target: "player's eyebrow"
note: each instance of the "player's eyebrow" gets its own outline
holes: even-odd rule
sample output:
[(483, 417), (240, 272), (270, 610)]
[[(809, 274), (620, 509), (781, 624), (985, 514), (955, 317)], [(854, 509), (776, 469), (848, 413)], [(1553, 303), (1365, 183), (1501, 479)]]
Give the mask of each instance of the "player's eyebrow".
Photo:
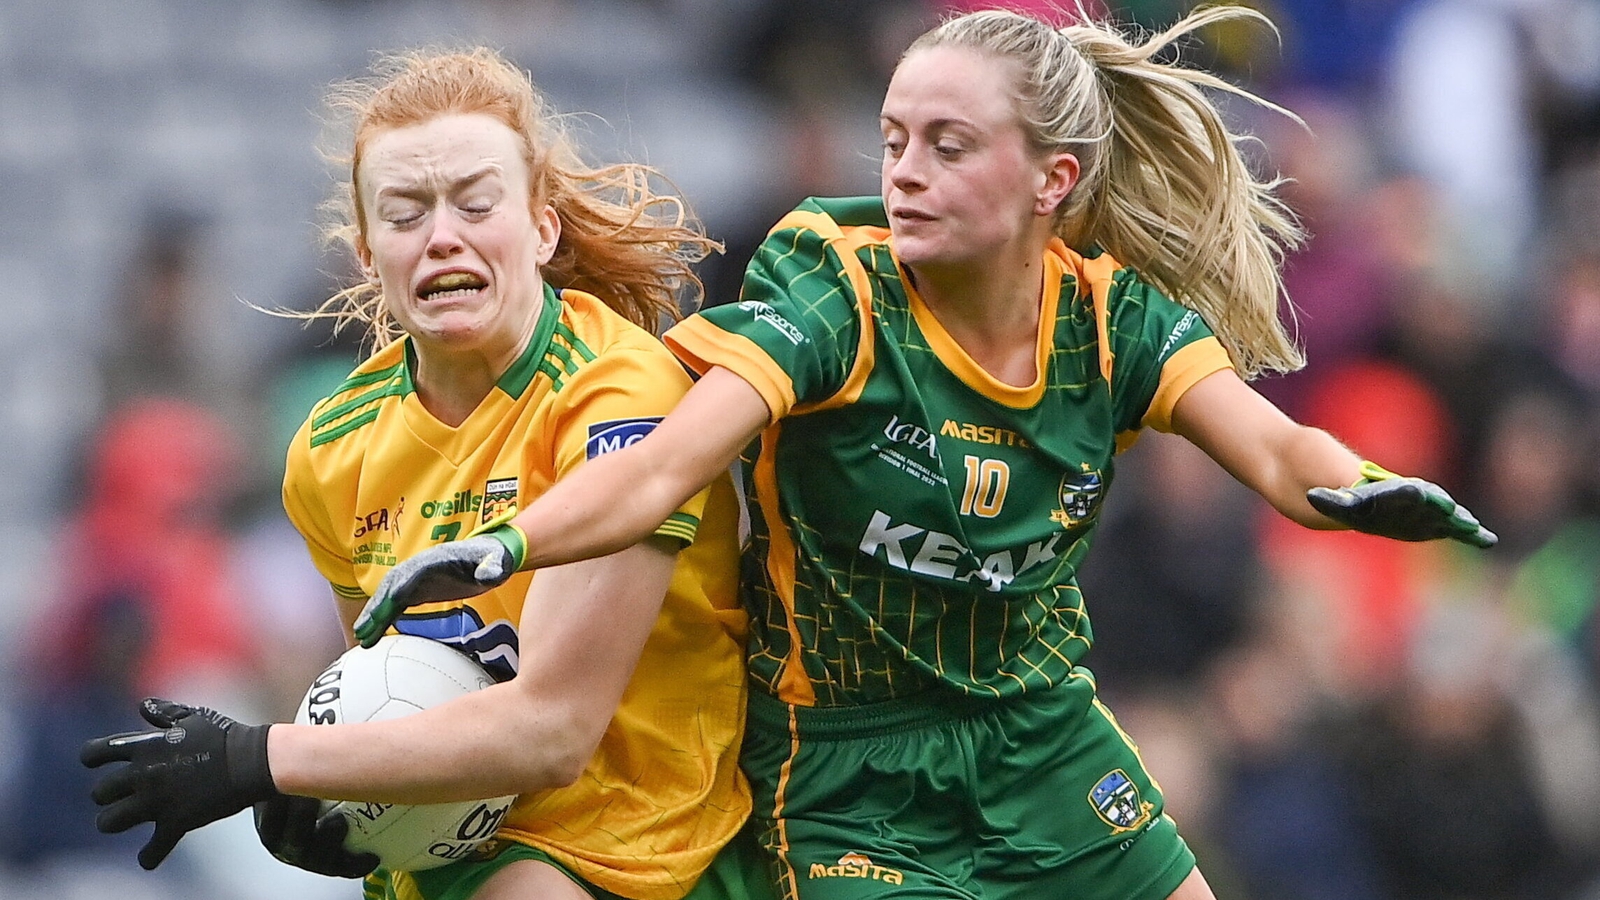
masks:
[[(942, 132), (956, 127), (977, 130), (979, 125), (969, 120), (958, 117), (938, 117), (930, 120), (923, 125), (924, 130)], [(909, 130), (903, 121), (888, 113), (880, 113), (880, 123), (903, 129)]]
[[(432, 192), (435, 179), (425, 177), (420, 179), (399, 182), (382, 186), (375, 193), (376, 197), (394, 196), (411, 197)], [(502, 170), (498, 163), (487, 163), (451, 180), (446, 183), (447, 192), (454, 192), (467, 187), (491, 175), (497, 174)]]

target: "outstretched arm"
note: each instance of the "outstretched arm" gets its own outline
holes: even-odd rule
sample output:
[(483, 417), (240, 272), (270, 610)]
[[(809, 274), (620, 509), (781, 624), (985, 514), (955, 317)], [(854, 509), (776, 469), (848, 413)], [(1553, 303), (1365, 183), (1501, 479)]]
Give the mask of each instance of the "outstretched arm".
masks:
[(1174, 406), (1172, 420), (1174, 431), (1201, 449), (1238, 480), (1255, 491), (1286, 517), (1311, 528), (1334, 529), (1347, 527), (1313, 509), (1305, 494), (1310, 488), (1351, 485), (1360, 477), (1360, 458), (1325, 431), (1297, 423), (1239, 378), (1232, 369), (1224, 369), (1204, 378), (1183, 394)]
[(769, 409), (755, 388), (738, 375), (717, 366), (696, 382), (669, 415), (648, 435), (635, 445), (597, 457), (561, 480), (511, 521), (526, 534), (528, 548), (524, 566), (538, 568), (589, 558), (635, 544), (654, 532), (677, 508), (728, 468), (768, 423)]
[(1312, 528), (1349, 528), (1398, 540), (1415, 541), (1449, 538), (1481, 548), (1493, 546), (1499, 539), (1439, 486), (1419, 478), (1397, 475), (1357, 456), (1324, 431), (1295, 423), (1236, 376), (1230, 369), (1203, 378), (1179, 399), (1172, 414), (1174, 429), (1209, 454), (1240, 481), (1255, 490), (1288, 518)]

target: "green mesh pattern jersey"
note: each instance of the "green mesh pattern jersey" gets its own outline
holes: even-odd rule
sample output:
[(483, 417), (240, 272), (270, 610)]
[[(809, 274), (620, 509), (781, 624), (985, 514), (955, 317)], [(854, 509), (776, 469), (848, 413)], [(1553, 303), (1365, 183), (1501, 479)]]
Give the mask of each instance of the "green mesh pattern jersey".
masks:
[(692, 370), (724, 366), (748, 380), (766, 399), (775, 421), (744, 456), (753, 537), (742, 559), (742, 591), (752, 622), (750, 671), (756, 683), (787, 702), (803, 705), (855, 704), (908, 696), (938, 684), (972, 695), (1008, 696), (1049, 687), (1064, 680), (1093, 637), (1075, 577), (1113, 473), (1113, 454), (1143, 426), (1169, 430), (1172, 404), (1195, 381), (1230, 365), (1225, 351), (1198, 315), (1165, 297), (1103, 253), (1085, 258), (1055, 241), (1045, 254), (1036, 383), (1018, 388), (990, 377), (943, 331), (896, 261), (881, 200), (809, 199), (775, 226), (748, 266), (740, 302), (703, 310), (669, 331), (666, 342)]

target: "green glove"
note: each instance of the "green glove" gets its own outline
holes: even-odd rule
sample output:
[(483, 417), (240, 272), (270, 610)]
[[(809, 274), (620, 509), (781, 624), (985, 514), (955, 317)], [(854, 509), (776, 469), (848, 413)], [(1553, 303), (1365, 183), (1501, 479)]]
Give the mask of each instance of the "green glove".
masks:
[(526, 552), (526, 539), (521, 530), (505, 521), (510, 516), (501, 516), (486, 525), (486, 529), (459, 540), (432, 547), (402, 561), (388, 572), (355, 621), (353, 634), (363, 647), (372, 648), (403, 611), (413, 606), (432, 602), (456, 600), (479, 595), (504, 583), (521, 568)]
[(1348, 488), (1315, 487), (1307, 491), (1307, 501), (1320, 513), (1355, 530), (1403, 541), (1421, 541), (1449, 538), (1481, 548), (1491, 547), (1499, 540), (1495, 534), (1482, 526), (1473, 514), (1455, 501), (1440, 486), (1419, 478), (1398, 476), (1369, 461), (1363, 461), (1360, 467), (1361, 479)]

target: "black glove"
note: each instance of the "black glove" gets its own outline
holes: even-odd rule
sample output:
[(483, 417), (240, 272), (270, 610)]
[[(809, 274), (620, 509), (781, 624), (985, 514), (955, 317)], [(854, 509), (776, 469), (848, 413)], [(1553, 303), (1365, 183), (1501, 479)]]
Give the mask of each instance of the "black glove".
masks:
[(363, 647), (371, 648), (401, 613), (412, 606), (433, 602), (456, 600), (476, 596), (504, 583), (521, 567), (527, 542), (520, 529), (506, 523), (485, 532), (432, 547), (402, 561), (388, 572), (354, 623), (354, 635)]
[(276, 794), (266, 757), (269, 725), (245, 726), (213, 710), (156, 699), (145, 699), (139, 708), (143, 719), (160, 730), (122, 733), (87, 741), (80, 752), (81, 763), (92, 768), (117, 760), (130, 764), (99, 778), (92, 791), (92, 800), (102, 807), (95, 824), (102, 833), (119, 833), (145, 821), (155, 823), (154, 834), (137, 855), (139, 863), (146, 871), (158, 867), (186, 832), (234, 814)]
[(1307, 501), (1320, 513), (1355, 530), (1404, 541), (1422, 541), (1449, 537), (1480, 548), (1492, 547), (1499, 540), (1495, 534), (1482, 526), (1474, 515), (1455, 501), (1440, 486), (1419, 478), (1398, 476), (1364, 460), (1360, 470), (1363, 477), (1349, 488), (1313, 488), (1307, 491)]
[(311, 797), (281, 794), (254, 805), (255, 826), (262, 844), (278, 860), (302, 869), (326, 876), (349, 878), (362, 877), (375, 869), (380, 861), (373, 853), (352, 853), (343, 847), (348, 830), (348, 821), (338, 812), (321, 813), (322, 801)]

